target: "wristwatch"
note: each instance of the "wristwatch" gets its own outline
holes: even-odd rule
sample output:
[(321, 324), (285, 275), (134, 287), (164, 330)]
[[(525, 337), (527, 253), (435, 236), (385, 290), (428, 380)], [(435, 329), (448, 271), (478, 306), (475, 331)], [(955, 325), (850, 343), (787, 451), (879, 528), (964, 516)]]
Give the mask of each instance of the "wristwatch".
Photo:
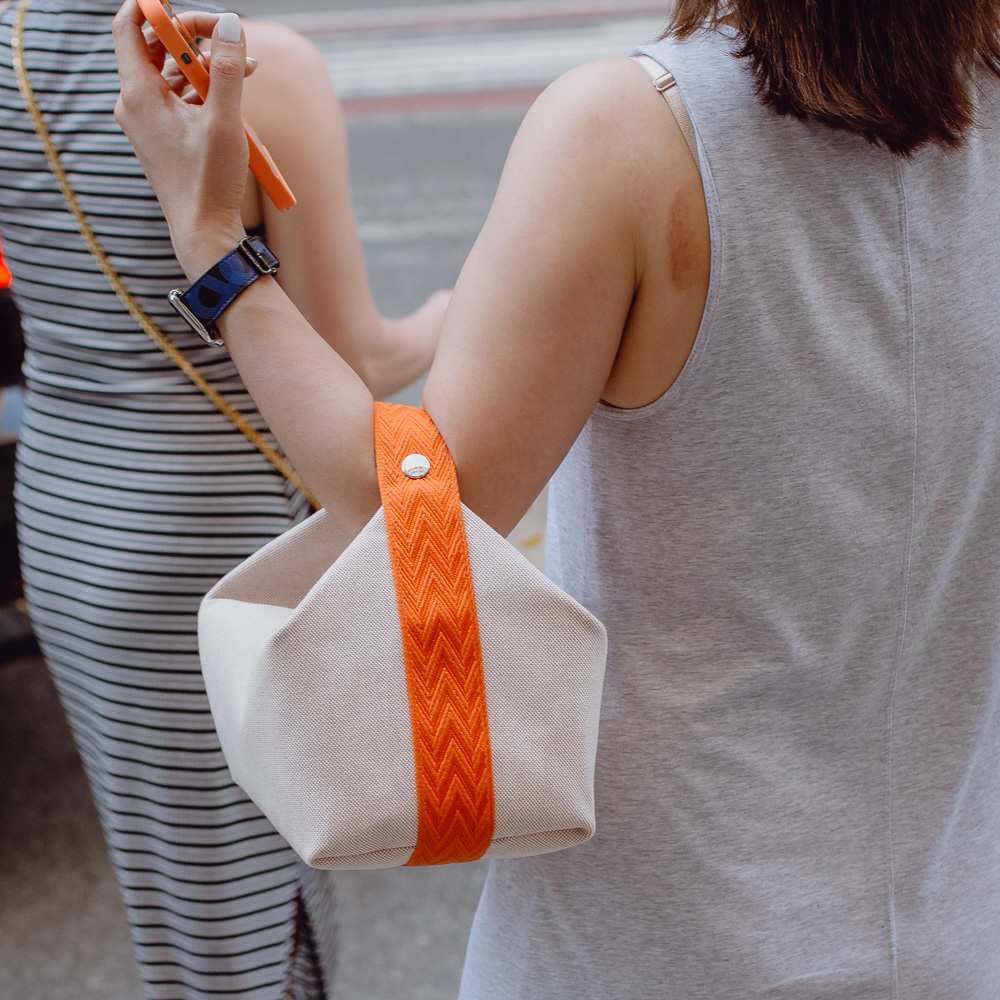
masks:
[(215, 322), (238, 295), (262, 276), (275, 274), (281, 264), (261, 237), (253, 236), (242, 239), (234, 250), (219, 261), (186, 290), (174, 289), (168, 293), (169, 302), (188, 324), (206, 343), (216, 346), (224, 346)]

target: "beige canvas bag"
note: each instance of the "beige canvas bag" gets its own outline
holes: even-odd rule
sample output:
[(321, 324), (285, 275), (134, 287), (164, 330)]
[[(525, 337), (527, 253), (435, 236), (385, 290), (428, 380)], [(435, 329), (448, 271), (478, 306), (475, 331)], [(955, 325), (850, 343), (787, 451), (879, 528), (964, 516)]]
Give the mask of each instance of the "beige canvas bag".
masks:
[(383, 506), (356, 538), (342, 538), (323, 510), (275, 540), (220, 580), (202, 602), (198, 637), (206, 686), (219, 736), (233, 776), (305, 861), (319, 868), (373, 868), (519, 856), (556, 851), (586, 841), (595, 831), (593, 776), (606, 649), (605, 628), (459, 501), (454, 464), (430, 417), (416, 408), (376, 404), (376, 446)]

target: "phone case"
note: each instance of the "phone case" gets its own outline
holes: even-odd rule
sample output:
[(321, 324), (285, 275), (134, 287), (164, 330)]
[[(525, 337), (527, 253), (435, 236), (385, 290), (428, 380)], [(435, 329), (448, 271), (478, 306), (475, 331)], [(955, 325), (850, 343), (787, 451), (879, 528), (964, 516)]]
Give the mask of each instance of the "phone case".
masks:
[[(204, 100), (208, 92), (210, 78), (203, 56), (194, 39), (176, 16), (167, 0), (138, 0), (140, 8), (156, 34), (200, 97)], [(296, 204), (296, 199), (267, 150), (244, 115), (243, 120), (249, 146), (249, 167), (263, 189), (280, 211), (285, 211)]]

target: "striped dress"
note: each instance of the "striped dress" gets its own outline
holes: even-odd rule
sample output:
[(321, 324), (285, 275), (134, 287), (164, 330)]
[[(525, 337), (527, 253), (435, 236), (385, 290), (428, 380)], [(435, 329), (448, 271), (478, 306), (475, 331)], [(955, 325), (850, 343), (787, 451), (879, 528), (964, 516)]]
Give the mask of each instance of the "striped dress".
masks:
[[(97, 267), (68, 212), (20, 96), (10, 60), (14, 4), (0, 18), (0, 224), (27, 339), (27, 407), (19, 452), (17, 500), (24, 573), (34, 626), (79, 746), (122, 891), (147, 998), (164, 1000), (222, 997), (258, 1000), (321, 999), (330, 931), (323, 876), (306, 869), (228, 774), (209, 712), (197, 655), (196, 614), (201, 595), (230, 568), (309, 513), (305, 500), (151, 342), (128, 315)], [(187, 330), (165, 301), (168, 289), (185, 284), (157, 201), (112, 114), (119, 85), (110, 29), (119, 0), (34, 0), (26, 20), (26, 63), (37, 98), (88, 219), (129, 289), (210, 381), (261, 428), (262, 424), (226, 353), (205, 345)]]

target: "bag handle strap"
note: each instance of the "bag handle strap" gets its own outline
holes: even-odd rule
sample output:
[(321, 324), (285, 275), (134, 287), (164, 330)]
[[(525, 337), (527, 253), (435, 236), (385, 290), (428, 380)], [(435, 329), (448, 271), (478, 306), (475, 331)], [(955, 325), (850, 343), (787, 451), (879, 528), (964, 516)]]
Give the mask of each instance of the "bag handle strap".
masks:
[(135, 321), (158, 347), (178, 366), (191, 381), (281, 473), (290, 482), (303, 493), (316, 510), (321, 506), (284, 456), (220, 393), (210, 384), (149, 316), (128, 289), (107, 256), (83, 212), (40, 110), (27, 73), (24, 55), (24, 21), (31, 0), (20, 0), (12, 36), (13, 65), (22, 96), (44, 150), (49, 165), (58, 182), (65, 201), (77, 224), (84, 241), (110, 284)]
[(480, 635), (467, 540), (454, 463), (446, 444), (428, 414), (419, 408), (376, 402), (375, 407), (375, 441), (376, 459), (401, 625), (414, 746), (419, 816), (418, 841), (408, 866), (464, 862), (481, 858), (491, 843), (496, 822), (491, 748)]
[(679, 126), (696, 165), (700, 171), (700, 165), (694, 128), (673, 74), (665, 69), (652, 57), (644, 55), (630, 57), (645, 70), (652, 80), (655, 88), (665, 99)]

